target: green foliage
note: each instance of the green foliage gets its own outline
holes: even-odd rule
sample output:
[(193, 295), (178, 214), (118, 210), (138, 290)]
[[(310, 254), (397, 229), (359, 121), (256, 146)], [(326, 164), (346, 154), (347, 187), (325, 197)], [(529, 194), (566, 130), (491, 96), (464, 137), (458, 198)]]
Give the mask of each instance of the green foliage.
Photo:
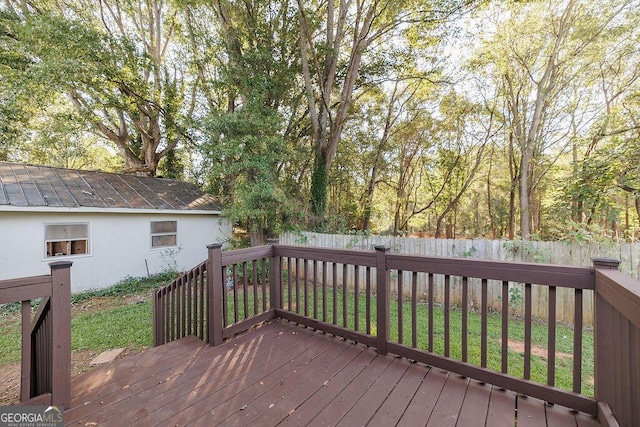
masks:
[(549, 263), (551, 259), (550, 251), (538, 249), (530, 240), (515, 240), (513, 241), (505, 241), (502, 246), (514, 257), (519, 255), (523, 261), (532, 261), (538, 263)]
[(312, 227), (317, 231), (322, 229), (327, 209), (327, 195), (328, 179), (326, 165), (326, 156), (324, 151), (317, 156), (314, 164), (314, 168), (311, 181), (311, 212), (314, 217), (315, 227)]
[(103, 289), (95, 289), (72, 294), (71, 303), (75, 304), (98, 297), (119, 297), (148, 291), (168, 283), (172, 280), (177, 277), (177, 273), (173, 271), (167, 271), (148, 277), (128, 277), (114, 285)]

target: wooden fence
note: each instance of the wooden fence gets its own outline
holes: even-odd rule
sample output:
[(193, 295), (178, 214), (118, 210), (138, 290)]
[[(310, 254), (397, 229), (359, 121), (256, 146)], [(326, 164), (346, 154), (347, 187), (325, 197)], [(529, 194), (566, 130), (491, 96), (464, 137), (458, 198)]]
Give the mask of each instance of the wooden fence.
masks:
[[(620, 270), (633, 277), (637, 277), (640, 270), (640, 243), (598, 244), (583, 244), (563, 242), (477, 240), (465, 240), (353, 235), (339, 235), (304, 232), (302, 233), (284, 233), (279, 240), (283, 244), (289, 244), (340, 249), (352, 249), (371, 250), (376, 246), (386, 246), (394, 253), (404, 254), (498, 261), (542, 263), (583, 267), (591, 267), (593, 258), (612, 258), (620, 260)], [(571, 324), (574, 320), (574, 295), (566, 289), (558, 289), (556, 318), (560, 322)], [(525, 309), (523, 302), (526, 289), (523, 283), (511, 283), (508, 294), (508, 308), (511, 313), (523, 317)], [(535, 287), (532, 291), (532, 308), (534, 317), (548, 319), (548, 290), (543, 287)], [(502, 287), (497, 283), (490, 283), (488, 287), (488, 304), (490, 309), (501, 312), (503, 306), (502, 295)], [(583, 321), (586, 326), (593, 326), (594, 316), (593, 291), (585, 290)], [(433, 294), (436, 303), (444, 304), (444, 280), (436, 278)], [(426, 302), (428, 285), (424, 277), (417, 282), (418, 291)], [(463, 285), (460, 279), (453, 279), (450, 284), (454, 295), (461, 295), (460, 290)], [(473, 292), (467, 296), (472, 307), (479, 307), (480, 296)], [(455, 298), (452, 303), (459, 306), (462, 302), (461, 298)], [(354, 283), (350, 282), (346, 285), (353, 287)]]

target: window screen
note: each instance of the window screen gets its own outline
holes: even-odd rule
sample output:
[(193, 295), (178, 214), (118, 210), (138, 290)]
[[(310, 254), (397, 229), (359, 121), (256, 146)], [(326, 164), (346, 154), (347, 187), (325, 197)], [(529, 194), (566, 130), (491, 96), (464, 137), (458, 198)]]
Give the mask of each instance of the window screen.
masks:
[(177, 221), (151, 221), (151, 248), (170, 247), (177, 246)]

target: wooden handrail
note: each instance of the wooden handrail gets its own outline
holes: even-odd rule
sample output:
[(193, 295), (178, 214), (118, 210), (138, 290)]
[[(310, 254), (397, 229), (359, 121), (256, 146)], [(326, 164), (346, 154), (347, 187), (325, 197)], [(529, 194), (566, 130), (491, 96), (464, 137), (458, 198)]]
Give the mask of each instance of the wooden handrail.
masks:
[(640, 419), (640, 282), (618, 271), (618, 261), (609, 259), (593, 259), (596, 268), (595, 285), (595, 391), (597, 400), (609, 405), (621, 426), (634, 426)]

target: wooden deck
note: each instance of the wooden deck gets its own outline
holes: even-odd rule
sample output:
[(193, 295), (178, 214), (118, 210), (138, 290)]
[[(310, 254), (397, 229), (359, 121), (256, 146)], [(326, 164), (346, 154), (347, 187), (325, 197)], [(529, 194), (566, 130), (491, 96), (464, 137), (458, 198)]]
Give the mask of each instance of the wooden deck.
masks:
[(546, 405), (540, 400), (519, 396), (514, 393), (391, 355), (380, 355), (370, 348), (282, 320), (272, 320), (267, 324), (216, 347), (211, 347), (195, 337), (187, 337), (95, 369), (72, 379), (72, 403), (63, 416), (68, 426), (125, 425), (155, 426), (211, 425), (294, 426), (311, 425), (436, 426), (598, 426), (598, 422), (586, 414), (572, 412), (566, 408)]

